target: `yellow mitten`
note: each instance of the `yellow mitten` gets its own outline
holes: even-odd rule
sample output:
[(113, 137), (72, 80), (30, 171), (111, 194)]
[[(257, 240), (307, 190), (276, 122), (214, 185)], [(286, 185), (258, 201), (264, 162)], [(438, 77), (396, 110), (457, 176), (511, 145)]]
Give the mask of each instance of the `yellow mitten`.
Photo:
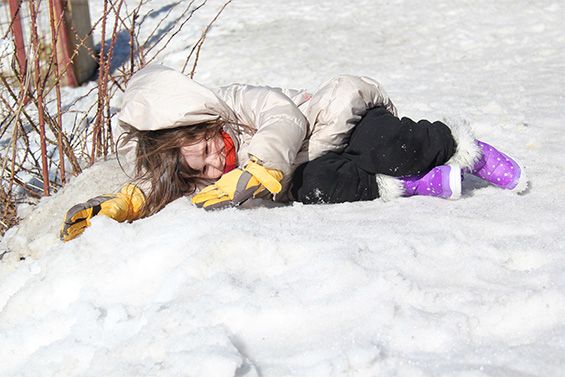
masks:
[(207, 209), (215, 209), (233, 206), (237, 206), (265, 190), (275, 194), (281, 191), (282, 187), (280, 182), (283, 178), (283, 173), (278, 170), (264, 168), (257, 159), (252, 158), (247, 164), (244, 169), (235, 169), (225, 174), (214, 184), (206, 187), (192, 198), (192, 202), (199, 207)]
[(98, 196), (89, 200), (85, 203), (77, 204), (67, 211), (66, 217), (60, 231), (60, 238), (65, 241), (73, 239), (82, 233), (91, 223), (91, 218), (97, 215), (103, 215), (111, 218), (119, 222), (128, 221), (132, 221), (138, 218), (145, 201), (145, 197), (142, 191), (136, 186), (132, 184), (126, 184), (118, 193)]

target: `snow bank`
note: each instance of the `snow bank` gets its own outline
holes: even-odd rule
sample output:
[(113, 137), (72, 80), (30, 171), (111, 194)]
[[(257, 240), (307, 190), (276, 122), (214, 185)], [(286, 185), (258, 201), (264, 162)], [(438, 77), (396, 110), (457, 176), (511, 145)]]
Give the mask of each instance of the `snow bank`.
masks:
[[(233, 2), (208, 38), (196, 77), (212, 86), (236, 81), (311, 88), (340, 72), (371, 75), (382, 82), (403, 115), (436, 119), (448, 117), (469, 123), (481, 138), (522, 159), (533, 182), (530, 192), (521, 196), (489, 187), (471, 177), (464, 180), (462, 199), (454, 202), (420, 197), (391, 201), (224, 211), (208, 213), (191, 206), (186, 198), (177, 200), (155, 216), (128, 225), (97, 217), (82, 237), (64, 244), (57, 239), (57, 230), (67, 207), (118, 186), (123, 178), (114, 161), (94, 166), (54, 197), (44, 201), (2, 241), (11, 250), (0, 263), (0, 376), (9, 376), (303, 376), (448, 376), (469, 377), (562, 376), (565, 365), (565, 271), (564, 203), (563, 99), (565, 57), (561, 3), (546, 0), (530, 4), (506, 0), (495, 3), (477, 0), (462, 4), (439, 0), (431, 4), (412, 1), (373, 2), (360, 0), (346, 3), (335, 0), (305, 4), (296, 0), (284, 2)], [(181, 67), (193, 29), (187, 29), (184, 40), (172, 43), (163, 61)], [(155, 0), (152, 7), (166, 4)]]
[(320, 376), (371, 375), (516, 375), (517, 371), (543, 376), (557, 375), (563, 362), (565, 302), (562, 253), (537, 236), (534, 224), (505, 221), (507, 207), (492, 211), (486, 219), (473, 219), (468, 206), (486, 206), (493, 196), (503, 196), (515, 212), (525, 211), (524, 198), (486, 189), (488, 195), (451, 202), (422, 198), (386, 203), (377, 202), (321, 206), (295, 206), (284, 208), (204, 213), (181, 198), (157, 215), (131, 224), (119, 224), (102, 217), (77, 241), (51, 247), (42, 258), (22, 261), (14, 271), (2, 266), (0, 330), (3, 340), (0, 352), (7, 375), (44, 375), (111, 376), (138, 375), (287, 376), (296, 374)]

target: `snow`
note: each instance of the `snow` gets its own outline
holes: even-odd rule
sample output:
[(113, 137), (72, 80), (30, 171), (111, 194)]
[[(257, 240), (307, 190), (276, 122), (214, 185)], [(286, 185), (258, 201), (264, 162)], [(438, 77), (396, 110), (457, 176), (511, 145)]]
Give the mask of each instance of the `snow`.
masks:
[[(359, 203), (205, 212), (180, 198), (155, 216), (126, 225), (98, 217), (81, 237), (69, 243), (59, 242), (57, 232), (66, 209), (93, 196), (116, 189), (124, 179), (115, 160), (94, 165), (54, 197), (43, 200), (20, 225), (5, 236), (0, 247), (11, 250), (0, 261), (0, 376), (7, 376), (265, 376), (444, 376), (471, 377), (562, 376), (565, 369), (565, 219), (565, 186), (563, 141), (565, 45), (564, 7), (560, 1), (471, 0), (467, 2), (399, 0), (380, 2), (368, 0), (321, 2), (237, 0), (230, 4), (208, 37), (195, 77), (210, 86), (241, 82), (313, 89), (337, 73), (365, 74), (381, 81), (403, 116), (468, 122), (480, 138), (521, 159), (531, 179), (531, 188), (525, 195), (499, 190), (473, 177), (465, 177), (462, 199), (455, 201), (418, 197)], [(179, 39), (169, 45), (161, 61), (180, 69), (194, 38), (222, 3), (217, 1), (184, 28)], [(64, 92), (68, 101), (88, 91), (88, 86)], [(93, 15), (101, 12), (101, 2), (90, 2)], [(167, 4), (165, 0), (154, 0), (150, 6), (156, 10)]]

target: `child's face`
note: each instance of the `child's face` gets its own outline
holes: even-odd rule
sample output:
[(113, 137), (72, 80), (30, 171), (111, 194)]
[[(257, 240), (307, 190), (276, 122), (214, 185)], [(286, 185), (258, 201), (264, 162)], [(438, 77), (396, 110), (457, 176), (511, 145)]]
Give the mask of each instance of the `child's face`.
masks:
[(219, 132), (213, 138), (205, 139), (195, 143), (181, 147), (181, 153), (190, 168), (201, 171), (199, 177), (209, 179), (218, 179), (223, 175), (225, 163), (225, 150), (223, 138)]

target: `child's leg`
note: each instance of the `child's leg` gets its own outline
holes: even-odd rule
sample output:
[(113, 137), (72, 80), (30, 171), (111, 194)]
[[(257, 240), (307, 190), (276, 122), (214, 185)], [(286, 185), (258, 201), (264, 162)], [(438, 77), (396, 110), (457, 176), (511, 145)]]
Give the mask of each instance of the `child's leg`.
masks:
[(356, 163), (344, 157), (342, 153), (330, 152), (322, 156), (299, 166), (293, 174), (290, 192), (292, 199), (306, 204), (329, 203), (337, 203), (372, 200), (380, 196), (374, 175), (359, 168)]
[[(299, 167), (293, 176), (291, 194), (295, 200), (306, 203), (334, 203), (370, 200), (380, 197), (386, 199), (402, 196), (425, 195), (454, 199), (460, 196), (460, 168), (497, 184), (496, 179), (486, 179), (492, 175), (488, 173), (495, 163), (488, 165), (484, 161), (501, 156), (486, 155), (493, 148), (476, 140), (466, 125), (450, 126), (437, 122), (420, 121), (416, 123), (408, 118), (399, 119), (381, 107), (370, 110), (354, 129), (349, 144), (343, 153), (329, 153)], [(519, 169), (518, 182), (514, 189), (519, 191), (526, 187), (523, 169), (510, 158), (509, 170)], [(502, 177), (506, 177), (507, 171), (502, 171)], [(510, 184), (507, 188), (514, 186), (515, 180)], [(503, 155), (505, 161), (508, 156)]]
[(410, 196), (419, 195), (439, 197), (449, 199), (457, 199), (461, 192), (461, 172), (458, 165), (446, 165), (435, 167), (423, 176), (399, 178), (378, 174), (371, 174), (358, 167), (356, 163), (347, 158), (342, 154), (331, 152), (325, 155), (298, 167), (293, 175), (290, 191), (293, 200), (307, 204), (326, 203), (336, 203), (372, 200), (379, 197), (384, 200), (388, 200), (401, 196)]
[(348, 145), (344, 152), (344, 156), (354, 162), (362, 169), (370, 173), (394, 176), (409, 176), (422, 175), (430, 171), (433, 167), (445, 164), (456, 153), (457, 145), (449, 127), (440, 122), (431, 123), (423, 120), (416, 123), (408, 118), (399, 119), (381, 107), (371, 110), (365, 115), (353, 131)]
[[(300, 166), (293, 175), (291, 194), (295, 200), (305, 203), (335, 203), (372, 200), (378, 197), (391, 198), (400, 196), (427, 195), (449, 198), (458, 198), (460, 191), (460, 184), (453, 184), (453, 176), (456, 169), (459, 173), (459, 168), (444, 167), (431, 171), (434, 167), (442, 165), (457, 156), (457, 145), (449, 127), (440, 122), (432, 123), (426, 121), (414, 122), (407, 118), (399, 119), (381, 106), (369, 111), (354, 129), (348, 145), (343, 153), (332, 152)], [(393, 177), (413, 177), (404, 179), (394, 179)]]
[(411, 176), (420, 177), (435, 167), (447, 164), (460, 166), (463, 172), (471, 173), (496, 186), (518, 192), (524, 191), (527, 187), (527, 179), (523, 168), (518, 161), (501, 152), (492, 146), (476, 139), (466, 124), (449, 125), (439, 122), (430, 123), (424, 120), (415, 122), (407, 118), (398, 119), (381, 107), (369, 111), (362, 119), (353, 131), (350, 142), (344, 153), (345, 157), (355, 161), (361, 169), (378, 174), (406, 177)]

